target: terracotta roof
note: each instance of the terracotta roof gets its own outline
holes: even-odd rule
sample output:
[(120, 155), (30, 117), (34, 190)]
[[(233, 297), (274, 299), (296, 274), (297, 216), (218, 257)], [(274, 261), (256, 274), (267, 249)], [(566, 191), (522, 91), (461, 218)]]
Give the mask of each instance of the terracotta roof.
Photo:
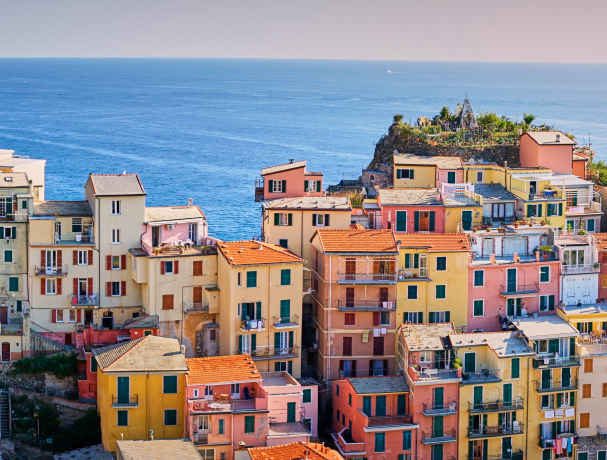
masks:
[(303, 161), (291, 162), (270, 167), (261, 170), (261, 175), (263, 176), (274, 173), (299, 168), (306, 167), (306, 162), (304, 159)]
[(398, 235), (401, 249), (405, 248), (428, 249), (434, 252), (447, 252), (470, 251), (470, 243), (466, 234), (462, 233), (427, 234), (417, 233)]
[(328, 229), (318, 230), (313, 238), (318, 237), (322, 248), (323, 252), (337, 252), (341, 253), (345, 252), (368, 253), (396, 253), (398, 249), (392, 230), (369, 230), (355, 227), (348, 229)]
[(443, 169), (458, 169), (463, 167), (461, 158), (456, 156), (426, 156), (410, 154), (394, 154), (393, 161), (396, 166), (405, 165), (436, 166)]
[(165, 371), (187, 371), (186, 360), (179, 343), (176, 339), (150, 335), (141, 338), (91, 350), (99, 366), (103, 371), (114, 372), (135, 372), (140, 371), (144, 372)]
[(188, 384), (198, 385), (222, 383), (261, 381), (262, 377), (253, 361), (249, 355), (240, 354), (238, 355), (229, 355), (186, 359), (189, 371), (188, 378)]
[(603, 251), (607, 250), (607, 233), (594, 233), (594, 235), (596, 242), (597, 249)]
[(144, 195), (146, 194), (138, 174), (125, 174), (90, 174), (88, 181), (91, 182), (94, 195), (99, 196), (107, 196)]
[(192, 460), (201, 459), (200, 455), (192, 442), (174, 439), (176, 440), (117, 440), (117, 449), (120, 454), (119, 457), (124, 460), (139, 460), (143, 459), (150, 460), (164, 460), (168, 458), (174, 458), (182, 460)]
[(300, 460), (304, 459), (309, 460), (343, 460), (343, 458), (337, 451), (318, 443), (298, 441), (298, 442), (267, 447), (248, 448), (248, 453), (251, 460)]
[(268, 243), (255, 241), (232, 241), (228, 242), (217, 243), (218, 248), (221, 253), (231, 265), (252, 265), (278, 263), (301, 263), (302, 259), (287, 249), (280, 246)]
[(527, 134), (537, 143), (541, 145), (573, 145), (576, 143), (565, 134), (559, 131), (528, 131)]

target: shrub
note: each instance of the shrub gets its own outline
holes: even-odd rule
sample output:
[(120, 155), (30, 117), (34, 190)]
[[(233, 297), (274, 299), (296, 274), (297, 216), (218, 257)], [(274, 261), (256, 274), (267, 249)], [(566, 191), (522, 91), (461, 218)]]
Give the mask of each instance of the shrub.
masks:
[(13, 363), (12, 371), (17, 374), (37, 374), (46, 372), (51, 373), (60, 378), (77, 375), (77, 360), (75, 354), (56, 354), (54, 355), (44, 355), (21, 359)]

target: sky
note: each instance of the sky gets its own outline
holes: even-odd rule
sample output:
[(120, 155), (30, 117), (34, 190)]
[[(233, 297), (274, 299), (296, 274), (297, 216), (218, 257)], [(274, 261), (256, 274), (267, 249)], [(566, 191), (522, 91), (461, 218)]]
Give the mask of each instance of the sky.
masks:
[(258, 58), (383, 60), (562, 62), (607, 63), (607, 28), (604, 23), (607, 13), (607, 2), (603, 0), (499, 0), (347, 0), (120, 0), (0, 0), (0, 57), (235, 57)]

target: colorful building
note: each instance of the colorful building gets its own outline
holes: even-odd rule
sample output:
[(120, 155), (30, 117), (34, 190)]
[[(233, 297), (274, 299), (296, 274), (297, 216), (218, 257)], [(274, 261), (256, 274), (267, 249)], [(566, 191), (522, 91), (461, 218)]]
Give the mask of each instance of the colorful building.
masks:
[(463, 233), (437, 234), (415, 234), (399, 235), (399, 265), (397, 289), (397, 318), (404, 323), (435, 323), (452, 322), (457, 327), (465, 327), (468, 321), (466, 311), (468, 300), (468, 267), (470, 256), (470, 247), (467, 235)]
[(592, 234), (581, 234), (562, 233), (555, 236), (554, 243), (557, 249), (557, 254), (562, 265), (561, 270), (560, 302), (566, 306), (595, 304), (599, 296), (598, 290), (600, 266), (596, 242)]
[(318, 352), (317, 361), (317, 373), (325, 380), (357, 376), (374, 376), (389, 375), (393, 370), (394, 333), (397, 326), (396, 309), (396, 268), (398, 249), (393, 232), (389, 230), (365, 230), (358, 227), (345, 230), (318, 230), (312, 239), (315, 255), (313, 263), (315, 318), (317, 333), (315, 340)]
[(522, 167), (544, 167), (549, 168), (556, 173), (565, 174), (571, 174), (573, 170), (573, 150), (576, 143), (561, 131), (529, 131), (522, 134), (519, 140), (520, 144), (520, 163)]
[(456, 156), (422, 156), (410, 154), (394, 154), (393, 159), (393, 184), (394, 188), (440, 188), (442, 183), (454, 184), (463, 182), (464, 170), (461, 158)]
[(559, 174), (561, 175), (551, 175), (550, 180), (551, 185), (560, 190), (565, 199), (565, 228), (571, 232), (585, 231), (590, 232), (598, 232), (601, 230), (602, 204), (601, 195), (594, 191), (594, 186), (593, 182), (582, 179), (574, 175)]
[(528, 171), (513, 169), (508, 169), (507, 189), (517, 197), (515, 213), (518, 218), (524, 221), (538, 222), (556, 228), (565, 228), (565, 216), (566, 200), (562, 189), (552, 185), (552, 173), (539, 170)]
[(323, 184), (323, 174), (320, 172), (308, 172), (306, 166), (306, 161), (298, 161), (290, 160), (288, 163), (266, 168), (261, 171), (261, 178), (256, 181), (255, 196), (256, 201), (264, 201), (282, 198), (299, 197), (319, 197), (324, 195)]
[(278, 459), (285, 460), (298, 460), (302, 459), (311, 460), (343, 460), (343, 457), (336, 451), (320, 443), (304, 442), (300, 441), (271, 447), (261, 447), (249, 448), (245, 451), (239, 451), (237, 454), (237, 460), (274, 460)]
[(379, 189), (377, 197), (377, 203), (378, 209), (368, 211), (374, 229), (391, 229), (397, 233), (431, 232), (440, 233), (445, 233), (445, 208), (438, 189)]
[(417, 447), (419, 434), (417, 425), (412, 422), (409, 389), (403, 376), (394, 377), (374, 377), (350, 378), (334, 381), (332, 387), (333, 415), (333, 429), (331, 435), (340, 454), (346, 458), (364, 458), (372, 460), (395, 458), (411, 460), (415, 458), (422, 458), (417, 455)]
[(178, 341), (174, 339), (149, 335), (138, 339), (94, 349), (93, 353), (97, 367), (97, 408), (100, 416), (102, 444), (105, 450), (116, 451), (116, 440), (178, 439), (184, 437), (184, 423), (185, 377), (188, 370), (185, 358)]

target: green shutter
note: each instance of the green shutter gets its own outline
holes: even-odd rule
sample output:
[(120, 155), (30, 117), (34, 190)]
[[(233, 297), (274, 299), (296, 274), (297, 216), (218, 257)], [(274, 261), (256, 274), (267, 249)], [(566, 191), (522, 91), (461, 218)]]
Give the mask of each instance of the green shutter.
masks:
[(433, 211), (429, 212), (429, 231), (433, 232), (434, 230), (435, 232), (435, 213), (436, 212)]
[(255, 416), (250, 415), (252, 416), (245, 416), (245, 433), (253, 433), (255, 430)]
[(316, 192), (320, 192), (321, 190), (321, 183), (320, 181), (316, 181)]
[(257, 272), (255, 271), (248, 271), (246, 272), (247, 276), (247, 288), (256, 287), (257, 285)]
[(396, 231), (401, 232), (406, 232), (406, 225), (407, 215), (406, 211), (397, 211), (396, 214)]
[(512, 358), (511, 363), (511, 378), (519, 378), (520, 376), (520, 359), (518, 358)]
[(368, 416), (371, 416), (371, 397), (369, 396), (363, 396), (363, 413)]
[(479, 316), (479, 317), (484, 315), (484, 301), (482, 300), (474, 300), (473, 309), (473, 315), (475, 316)]
[(252, 334), (251, 337), (251, 351), (252, 353), (256, 351), (256, 335), (258, 334)]
[(414, 267), (412, 268), (419, 268), (419, 254), (414, 254)]
[(542, 210), (543, 206), (542, 204), (538, 204), (537, 207), (537, 216), (540, 217), (542, 216)]
[(294, 402), (287, 402), (287, 423), (295, 423), (296, 421), (296, 403)]
[(256, 319), (258, 320), (262, 319), (262, 303), (263, 302), (259, 301), (257, 302), (256, 303)]
[(280, 301), (280, 321), (284, 323), (286, 323), (290, 321), (290, 300), (288, 299), (284, 299)]
[(480, 270), (476, 270), (475, 272), (474, 270), (474, 286), (483, 286), (484, 284), (484, 271)]
[(406, 395), (400, 393), (397, 397), (397, 415), (405, 415), (406, 413)]
[(429, 323), (435, 323), (435, 312), (429, 312)]
[(288, 344), (289, 348), (292, 348), (294, 345), (294, 331), (290, 331), (288, 334)]
[(558, 210), (558, 215), (561, 216), (563, 215), (563, 203), (559, 203)]
[(473, 402), (474, 406), (478, 406), (482, 404), (483, 400), (483, 387), (481, 386), (475, 386), (473, 389)]
[(166, 394), (176, 394), (177, 392), (177, 376), (163, 376), (163, 393)]
[(527, 205), (527, 217), (531, 217), (534, 216), (535, 213), (534, 212), (535, 206), (533, 205)]
[(285, 286), (286, 285), (290, 285), (291, 283), (291, 270), (289, 269), (282, 269), (281, 272), (281, 285)]
[(411, 268), (411, 262), (410, 264), (411, 254), (407, 253), (405, 255), (405, 268)]
[(435, 288), (435, 295), (436, 299), (445, 299), (446, 297), (446, 286), (444, 285), (436, 285)]
[(17, 277), (9, 277), (9, 291), (11, 292), (15, 292), (19, 291), (19, 278)]
[(507, 384), (503, 384), (503, 400), (506, 405), (511, 404), (512, 400), (512, 384), (510, 383), (505, 383)]
[(405, 450), (410, 450), (411, 448), (411, 442), (412, 440), (411, 431), (403, 431), (403, 444), (402, 449)]
[(415, 211), (414, 214), (414, 231), (419, 231), (419, 222), (420, 218), (419, 211)]
[(128, 426), (128, 411), (126, 410), (120, 410), (118, 411), (117, 412), (117, 425), (120, 426)]
[(275, 350), (281, 349), (280, 348), (280, 333), (276, 332), (275, 334), (274, 332), (274, 346)]
[(224, 434), (224, 419), (219, 419), (218, 424), (218, 434)]
[(386, 414), (386, 396), (384, 395), (380, 395), (376, 397), (375, 417), (376, 416), (385, 416)]
[(374, 448), (375, 452), (384, 452), (385, 450), (385, 433), (381, 432), (383, 433), (375, 433), (375, 444)]
[(243, 337), (244, 336), (240, 335), (238, 337), (238, 350), (240, 354), (242, 353), (243, 349)]
[(288, 226), (292, 226), (293, 224), (293, 215), (292, 213), (288, 213)]
[(5, 262), (9, 263), (13, 261), (13, 255), (12, 250), (5, 250), (4, 253), (4, 262)]
[(311, 394), (311, 389), (304, 389), (303, 392), (303, 400), (302, 398), (303, 403), (307, 403), (311, 402), (312, 399)]
[(278, 213), (274, 213), (274, 225), (277, 226), (279, 225), (280, 221), (280, 214)]

